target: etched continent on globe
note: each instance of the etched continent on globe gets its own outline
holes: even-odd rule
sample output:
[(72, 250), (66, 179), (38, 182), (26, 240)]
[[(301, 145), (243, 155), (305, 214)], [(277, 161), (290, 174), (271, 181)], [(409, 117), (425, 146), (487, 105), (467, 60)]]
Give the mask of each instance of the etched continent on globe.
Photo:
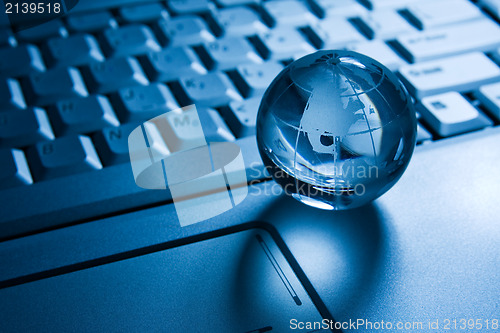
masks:
[(414, 148), (416, 133), (416, 123), (415, 114), (405, 88), (391, 71), (371, 58), (350, 51), (318, 51), (292, 63), (280, 73), (267, 90), (260, 105), (257, 124), (257, 135), (260, 152), (266, 165), (272, 170), (273, 177), (287, 192), (305, 203), (327, 209), (340, 209), (356, 207), (368, 202), (382, 194), (394, 184), (406, 168)]

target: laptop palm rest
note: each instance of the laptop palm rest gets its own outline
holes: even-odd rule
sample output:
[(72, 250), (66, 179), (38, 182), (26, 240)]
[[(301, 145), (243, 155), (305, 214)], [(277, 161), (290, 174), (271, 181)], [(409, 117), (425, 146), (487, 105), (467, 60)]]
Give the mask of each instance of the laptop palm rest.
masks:
[(298, 322), (320, 322), (322, 318), (284, 256), (268, 232), (261, 229), (250, 229), (172, 248), (158, 251), (35, 281), (0, 290), (0, 296), (9, 306), (3, 309), (0, 314), (3, 332), (33, 331), (131, 331), (193, 332), (203, 327), (200, 332), (284, 332), (290, 330), (290, 322), (293, 318)]

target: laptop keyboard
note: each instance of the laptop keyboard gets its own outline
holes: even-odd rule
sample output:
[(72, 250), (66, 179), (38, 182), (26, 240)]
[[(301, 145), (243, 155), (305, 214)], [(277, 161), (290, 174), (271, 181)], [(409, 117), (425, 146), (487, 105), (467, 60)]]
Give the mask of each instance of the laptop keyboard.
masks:
[[(83, 213), (88, 202), (84, 197), (117, 188), (105, 198), (110, 201), (134, 194), (137, 207), (164, 201), (166, 197), (157, 198), (130, 186), (114, 186), (130, 174), (127, 142), (128, 134), (140, 123), (173, 109), (195, 103), (205, 121), (208, 140), (234, 141), (242, 147), (247, 167), (262, 167), (255, 141), (256, 116), (261, 96), (274, 77), (294, 59), (321, 48), (344, 48), (364, 53), (380, 61), (398, 74), (416, 100), (419, 120), (417, 145), (427, 144), (444, 138), (500, 125), (500, 52), (499, 1), (443, 0), (439, 1), (405, 0), (287, 0), (262, 2), (255, 0), (179, 0), (150, 2), (128, 1), (119, 7), (120, 1), (99, 1), (99, 8), (72, 14), (15, 34), (6, 26), (0, 28), (0, 202), (7, 203), (14, 197), (27, 200), (48, 192), (71, 193), (79, 184), (91, 183), (94, 191), (68, 199), (63, 209), (71, 214), (57, 220), (57, 201), (48, 213), (42, 205), (34, 205), (24, 217), (7, 207), (1, 220), (5, 227), (0, 230), (0, 238), (52, 227), (89, 218), (93, 213)], [(104, 214), (135, 208), (131, 204), (106, 206), (95, 213)], [(13, 226), (24, 219), (42, 217), (47, 221), (20, 228)]]

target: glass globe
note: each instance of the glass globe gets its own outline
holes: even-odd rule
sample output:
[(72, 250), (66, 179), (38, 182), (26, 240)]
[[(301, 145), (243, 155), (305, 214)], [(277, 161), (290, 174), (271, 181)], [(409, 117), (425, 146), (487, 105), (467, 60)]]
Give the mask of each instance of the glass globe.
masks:
[(408, 165), (415, 146), (416, 136), (416, 117), (411, 100), (404, 86), (392, 72), (380, 63), (366, 56), (351, 51), (325, 50), (308, 55), (291, 63), (273, 81), (265, 93), (259, 108), (257, 120), (257, 140), (261, 156), (269, 172), (286, 193), (305, 203), (319, 208), (339, 210), (358, 207), (375, 199), (384, 193), (396, 183)]

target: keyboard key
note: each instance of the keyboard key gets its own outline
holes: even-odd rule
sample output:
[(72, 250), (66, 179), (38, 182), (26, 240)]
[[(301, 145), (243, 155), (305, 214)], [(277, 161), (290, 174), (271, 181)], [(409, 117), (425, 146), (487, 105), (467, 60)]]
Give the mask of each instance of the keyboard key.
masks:
[(33, 180), (23, 151), (15, 149), (0, 149), (0, 189), (12, 188), (13, 187), (32, 184)]
[(235, 138), (231, 132), (222, 118), (216, 110), (209, 108), (201, 108), (197, 110), (200, 121), (203, 129), (203, 133), (207, 142), (218, 142), (235, 141)]
[(170, 46), (193, 45), (202, 44), (205, 42), (210, 42), (215, 40), (215, 36), (210, 31), (206, 23), (200, 18), (196, 16), (183, 16), (181, 17), (177, 17), (167, 20), (160, 20), (157, 25), (158, 29), (158, 35), (162, 44), (166, 45), (168, 42)]
[(366, 55), (380, 62), (393, 71), (396, 71), (398, 68), (407, 63), (392, 50), (387, 44), (380, 40), (372, 40), (374, 41), (363, 42), (349, 45), (346, 49), (361, 53)]
[(482, 85), (494, 82), (500, 80), (500, 68), (482, 53), (474, 52), (457, 56), (416, 64), (404, 66), (400, 68), (401, 78), (410, 92), (418, 98), (441, 93), (453, 90), (461, 92), (473, 90)]
[(95, 38), (91, 35), (85, 34), (75, 35), (66, 38), (60, 38), (50, 39), (47, 43), (47, 58), (49, 59), (49, 63), (53, 66), (80, 66), (95, 61), (104, 61), (104, 57)]
[(215, 0), (217, 4), (218, 4), (223, 7), (228, 7), (242, 5), (255, 5), (260, 3), (262, 1), (258, 0)]
[(474, 107), (460, 94), (456, 92), (449, 92), (443, 94), (422, 98), (419, 110), (422, 116), (425, 120), (440, 136), (445, 137), (463, 133), (483, 128), (492, 124), (492, 122), (484, 116)]
[(307, 54), (316, 51), (297, 30), (293, 28), (285, 28), (281, 27), (272, 30), (266, 33), (259, 34), (257, 39), (254, 39), (255, 45), (261, 54), (266, 58), (277, 60), (290, 59), (298, 56)]
[(63, 68), (55, 68), (45, 72), (31, 74), (26, 80), (26, 97), (32, 104), (39, 105), (45, 105), (50, 104), (62, 99), (66, 99), (78, 97), (85, 97), (89, 95), (79, 71), (73, 67), (65, 67)]
[(118, 126), (119, 122), (114, 113), (110, 103), (106, 97), (101, 95), (93, 95), (86, 98), (81, 98), (69, 100), (61, 101), (49, 110), (49, 114), (54, 129), (58, 135), (86, 133), (93, 132), (109, 126)]
[(67, 37), (68, 33), (61, 20), (54, 19), (40, 25), (24, 30), (18, 32), (16, 37), (20, 40), (27, 42), (35, 42), (53, 37)]
[(398, 38), (396, 46), (403, 55), (413, 62), (425, 61), (466, 52), (477, 51), (489, 51), (500, 45), (500, 28), (497, 24), (490, 20), (478, 20), (440, 28), (432, 29), (417, 33), (405, 35)]
[(170, 47), (158, 52), (151, 52), (142, 57), (141, 60), (144, 69), (150, 78), (157, 81), (170, 81), (175, 80), (182, 76), (188, 76), (202, 74), (206, 74), (207, 70), (203, 65), (198, 57), (192, 49), (188, 47)]
[(225, 36), (249, 36), (254, 34), (267, 32), (268, 28), (260, 19), (260, 18), (253, 9), (246, 7), (231, 7), (229, 8), (220, 9), (216, 14), (216, 19), (223, 28), (225, 32)]
[(205, 75), (188, 77), (184, 77), (179, 80), (179, 86), (173, 86), (177, 89), (174, 92), (179, 98), (182, 105), (196, 104), (197, 108), (199, 106), (213, 107), (227, 104), (233, 100), (242, 100), (242, 98), (233, 84), (225, 74), (220, 72), (213, 72)]
[(280, 26), (291, 26), (296, 27), (307, 26), (317, 21), (317, 17), (312, 14), (304, 3), (294, 0), (283, 0), (279, 1), (264, 2), (262, 6), (263, 9), (262, 16), (267, 23), (271, 26), (279, 25)]
[(150, 120), (146, 123), (155, 127), (163, 139), (163, 142), (167, 145), (170, 152), (176, 152), (202, 146), (207, 144), (203, 129), (199, 115), (196, 111), (203, 109), (199, 108), (196, 109), (189, 107), (182, 109), (178, 109)]
[(421, 143), (425, 141), (430, 140), (432, 139), (432, 135), (422, 126), (423, 125), (417, 124), (417, 143)]
[(398, 9), (406, 7), (414, 3), (420, 2), (423, 0), (358, 0), (370, 9), (382, 9), (387, 8)]
[(112, 96), (112, 102), (116, 109), (117, 114), (123, 122), (143, 121), (174, 109), (179, 108), (179, 106), (168, 88), (163, 83), (152, 83), (151, 85), (126, 88), (122, 89)]
[(116, 21), (111, 14), (107, 11), (102, 11), (100, 12), (85, 13), (79, 14), (75, 14), (68, 16), (67, 20), (67, 24), (69, 28), (73, 31), (80, 32), (96, 32), (104, 30), (108, 28), (115, 28), (119, 26)]
[(90, 91), (97, 93), (108, 93), (113, 92), (125, 87), (141, 85), (147, 85), (149, 82), (136, 59), (129, 57), (124, 57), (122, 58), (113, 58), (104, 62), (91, 64), (91, 65), (82, 69), (82, 73), (88, 85)]
[(261, 57), (256, 52), (247, 40), (239, 37), (226, 37), (204, 45), (204, 47), (200, 49), (200, 56), (209, 69), (225, 70), (232, 69), (241, 64), (250, 63), (262, 63), (263, 61)]
[(481, 0), (480, 4), (496, 17), (498, 19), (500, 19), (500, 0)]
[(491, 84), (482, 86), (473, 94), (488, 110), (497, 120), (500, 120), (500, 83), (499, 82)]
[(347, 18), (352, 17), (360, 16), (367, 13), (367, 9), (356, 1), (354, 0), (310, 0), (309, 2), (311, 7), (316, 14), (321, 17), (328, 17), (339, 16)]
[(209, 11), (213, 5), (207, 0), (168, 0), (168, 4), (173, 13), (180, 15), (187, 14), (191, 14)]
[(40, 141), (52, 140), (54, 139), (54, 135), (46, 113), (43, 109), (37, 108), (32, 108), (24, 110), (14, 110), (0, 113), (0, 146), (5, 147), (22, 147), (30, 145)]
[(162, 4), (158, 3), (150, 3), (148, 4), (138, 5), (119, 8), (119, 12), (120, 16), (125, 22), (134, 23), (144, 22), (148, 22), (161, 19), (166, 19), (170, 16), (167, 11)]
[(32, 72), (44, 71), (45, 67), (39, 50), (35, 45), (25, 44), (12, 48), (4, 48), (0, 49), (0, 74), (7, 76), (19, 76), (26, 75)]
[(255, 135), (255, 132), (257, 115), (261, 99), (259, 96), (242, 101), (236, 101), (232, 102), (221, 110), (223, 116), (227, 123), (238, 138)]
[(119, 56), (136, 55), (154, 51), (160, 51), (161, 48), (149, 27), (144, 25), (130, 25), (114, 29), (108, 29), (104, 31), (102, 41), (103, 49), (108, 56)]
[(246, 97), (263, 95), (263, 94), (273, 80), (281, 71), (284, 67), (280, 63), (269, 61), (262, 64), (248, 64), (237, 66), (235, 73), (231, 74), (231, 77), (240, 91)]
[(118, 127), (108, 127), (96, 133), (93, 138), (96, 147), (102, 162), (106, 166), (123, 163), (130, 163), (128, 141), (129, 134), (137, 127), (137, 124), (126, 124)]
[(19, 82), (17, 80), (8, 78), (0, 78), (0, 111), (5, 110), (22, 109), (26, 108), (26, 104), (24, 98)]
[(0, 28), (0, 47), (9, 46), (13, 47), (17, 46), (17, 41), (9, 28)]
[(408, 6), (408, 10), (415, 25), (421, 29), (427, 29), (433, 27), (468, 21), (472, 19), (483, 18), (485, 17), (477, 6), (467, 0), (442, 0), (440, 1), (428, 1), (416, 2)]
[(355, 20), (358, 24), (360, 28), (369, 38), (386, 39), (384, 40), (395, 38), (396, 36), (408, 33), (412, 33), (417, 30), (409, 24), (397, 11), (388, 9), (386, 10), (382, 10), (371, 12), (361, 18)]
[(363, 42), (367, 40), (347, 19), (337, 17), (325, 19), (307, 29), (308, 37), (317, 48), (333, 49), (345, 47), (347, 44), (352, 43)]
[(53, 178), (67, 176), (72, 174), (95, 170), (102, 169), (102, 165), (91, 141), (89, 137), (81, 135), (74, 135), (72, 136), (62, 137), (50, 142), (39, 143), (28, 149), (27, 155), (32, 172), (35, 180), (45, 180)]

